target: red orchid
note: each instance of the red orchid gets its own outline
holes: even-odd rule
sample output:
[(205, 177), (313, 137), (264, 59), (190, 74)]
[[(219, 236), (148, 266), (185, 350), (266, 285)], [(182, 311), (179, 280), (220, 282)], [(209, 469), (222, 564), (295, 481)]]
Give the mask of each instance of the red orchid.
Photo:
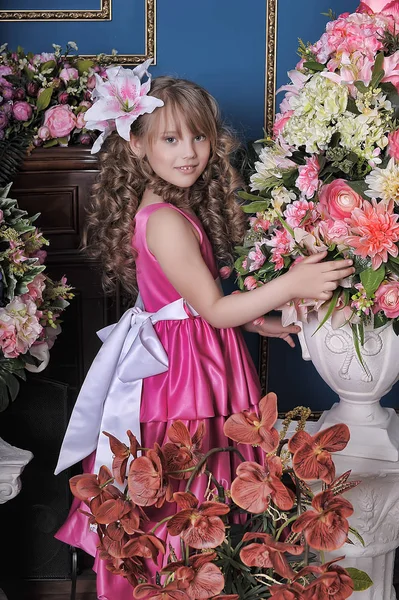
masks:
[(198, 506), (198, 499), (190, 492), (177, 492), (173, 494), (173, 498), (177, 504), (182, 510), (175, 515), (168, 521), (167, 526), (169, 533), (173, 536), (179, 535), (188, 546), (198, 549), (214, 548), (220, 545), (225, 539), (225, 525), (218, 515), (224, 515), (228, 513), (230, 509), (227, 505), (217, 502), (205, 502)]
[(185, 591), (177, 589), (177, 582), (172, 582), (164, 587), (152, 584), (144, 583), (146, 584), (139, 584), (134, 590), (133, 594), (135, 599), (162, 600), (191, 600)]
[(213, 562), (217, 556), (215, 552), (211, 553), (200, 554), (190, 557), (188, 566), (185, 565), (183, 561), (172, 563), (166, 566), (161, 573), (174, 573), (174, 579), (177, 583), (178, 588), (184, 590), (189, 596), (191, 600), (206, 600), (218, 594), (223, 590), (225, 583), (224, 577), (221, 571)]
[(131, 455), (135, 458), (137, 455), (137, 451), (138, 443), (136, 438), (129, 429), (127, 432), (130, 442), (130, 447), (127, 446), (110, 433), (104, 431), (103, 434), (107, 436), (109, 439), (110, 448), (114, 456), (112, 466), (113, 475), (118, 484), (124, 485), (128, 460)]
[(320, 566), (310, 565), (299, 572), (297, 577), (306, 575), (310, 573), (320, 576), (309, 584), (306, 590), (306, 600), (329, 600), (333, 597), (336, 600), (344, 600), (352, 595), (354, 588), (353, 581), (348, 572), (342, 567), (334, 563), (341, 560), (345, 557), (342, 556)]
[(156, 443), (153, 450), (148, 450), (147, 455), (136, 458), (131, 464), (129, 469), (128, 482), (129, 495), (133, 502), (139, 506), (150, 506), (154, 505), (158, 508), (162, 506), (165, 501), (171, 501), (172, 497), (172, 492), (170, 483), (164, 472), (164, 458), (161, 449)]
[(233, 482), (231, 486), (231, 495), (233, 500), (237, 505), (254, 514), (259, 514), (267, 510), (271, 499), (281, 510), (288, 510), (293, 507), (295, 495), (281, 482), (282, 472), (282, 467), (280, 458), (276, 456), (265, 458), (265, 463), (263, 467), (257, 463), (248, 461), (240, 464), (237, 469), (237, 477)]
[(70, 478), (69, 483), (72, 494), (82, 501), (88, 503), (89, 500), (100, 495), (104, 490), (108, 483), (110, 483), (114, 481), (112, 474), (106, 466), (101, 466), (98, 476), (95, 474), (84, 473)]
[(229, 417), (225, 423), (224, 428), (225, 435), (236, 442), (256, 446), (260, 446), (267, 454), (275, 451), (279, 444), (279, 435), (277, 431), (273, 426), (277, 419), (277, 395), (271, 392), (262, 398), (259, 404), (259, 414), (245, 410)]
[(271, 593), (274, 600), (304, 600), (305, 598), (304, 594), (305, 588), (296, 582), (291, 583), (286, 585), (272, 585), (269, 589)]
[[(188, 479), (191, 475), (191, 471), (179, 472), (196, 466), (204, 455), (200, 452), (203, 438), (205, 434), (206, 430), (204, 422), (200, 423), (194, 435), (191, 437), (187, 428), (181, 421), (177, 421), (168, 429), (167, 434), (171, 443), (166, 443), (162, 448), (165, 457), (166, 465), (166, 470), (171, 478), (176, 479)], [(200, 474), (205, 470), (205, 463), (203, 467)]]
[(315, 510), (308, 510), (300, 516), (292, 525), (292, 531), (296, 533), (303, 532), (307, 543), (313, 548), (317, 550), (330, 551), (338, 549), (345, 543), (349, 529), (349, 524), (346, 517), (353, 515), (353, 507), (350, 502), (340, 496), (334, 496), (332, 492), (328, 490), (316, 495), (312, 501), (312, 505)]
[(304, 431), (300, 431), (294, 434), (288, 443), (288, 448), (293, 454), (293, 467), (295, 472), (299, 478), (307, 481), (320, 479), (328, 484), (334, 480), (335, 474), (335, 466), (329, 453), (344, 450), (349, 440), (350, 436), (349, 428), (344, 424), (338, 424), (321, 431), (313, 436)]
[(244, 564), (251, 567), (272, 568), (282, 577), (289, 579), (295, 578), (295, 573), (289, 564), (283, 553), (287, 552), (292, 555), (300, 555), (304, 550), (303, 546), (277, 542), (271, 535), (257, 532), (253, 533), (246, 533), (243, 537), (243, 541), (247, 541), (255, 539), (261, 539), (263, 543), (252, 543), (242, 549), (240, 553), (240, 557)]
[(128, 541), (124, 547), (124, 552), (126, 557), (141, 557), (152, 560), (155, 564), (159, 553), (165, 554), (165, 543), (154, 535), (150, 534), (143, 534)]
[(137, 559), (133, 561), (130, 559), (119, 559), (109, 556), (104, 550), (100, 550), (100, 559), (107, 560), (106, 569), (115, 575), (119, 575), (126, 578), (133, 587), (138, 586), (139, 579), (142, 579), (146, 577), (145, 568), (143, 559)]

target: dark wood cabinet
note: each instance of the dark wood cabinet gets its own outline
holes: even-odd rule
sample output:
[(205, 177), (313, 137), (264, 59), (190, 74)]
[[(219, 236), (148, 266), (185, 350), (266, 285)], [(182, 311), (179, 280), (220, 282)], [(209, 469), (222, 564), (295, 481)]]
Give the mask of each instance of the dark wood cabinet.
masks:
[(45, 373), (46, 377), (67, 383), (71, 389), (73, 398), (76, 394), (92, 361), (100, 346), (96, 331), (119, 318), (121, 307), (119, 292), (112, 297), (105, 297), (101, 287), (100, 274), (96, 264), (86, 258), (80, 247), (85, 224), (85, 215), (91, 192), (91, 188), (98, 171), (96, 157), (90, 154), (90, 149), (83, 147), (49, 148), (47, 149), (35, 149), (25, 161), (21, 172), (15, 178), (10, 194), (30, 215), (41, 213), (36, 223), (50, 243), (46, 262), (48, 275), (56, 279), (66, 274), (69, 283), (75, 288), (75, 297), (63, 316), (62, 332), (52, 350), (50, 363)]

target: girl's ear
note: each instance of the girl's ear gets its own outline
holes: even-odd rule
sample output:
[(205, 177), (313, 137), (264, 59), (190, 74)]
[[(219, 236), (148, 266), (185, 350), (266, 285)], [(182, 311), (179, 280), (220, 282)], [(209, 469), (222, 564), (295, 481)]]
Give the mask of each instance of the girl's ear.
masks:
[(130, 146), (133, 152), (137, 158), (142, 158), (144, 157), (144, 153), (142, 141), (139, 137), (135, 136), (131, 133), (130, 136)]

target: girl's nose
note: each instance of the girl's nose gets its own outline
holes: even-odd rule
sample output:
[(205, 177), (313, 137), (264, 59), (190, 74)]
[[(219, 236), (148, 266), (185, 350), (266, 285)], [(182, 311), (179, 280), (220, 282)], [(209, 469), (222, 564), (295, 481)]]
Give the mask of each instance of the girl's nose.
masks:
[(182, 158), (185, 159), (194, 158), (196, 157), (196, 153), (194, 144), (190, 141), (185, 144), (183, 148)]

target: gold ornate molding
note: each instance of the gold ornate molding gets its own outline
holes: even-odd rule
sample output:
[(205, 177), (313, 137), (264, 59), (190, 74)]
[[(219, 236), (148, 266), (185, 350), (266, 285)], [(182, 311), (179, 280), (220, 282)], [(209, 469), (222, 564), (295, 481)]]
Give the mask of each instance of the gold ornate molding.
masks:
[(81, 21), (90, 20), (95, 21), (112, 20), (112, 9), (111, 0), (100, 0), (100, 6), (99, 10), (32, 10), (28, 11), (18, 10), (10, 10), (0, 11), (0, 21), (10, 21), (14, 22), (31, 21)]
[[(65, 20), (71, 21), (94, 20), (112, 20), (111, 12), (112, 12), (111, 0), (101, 0), (101, 9), (98, 11), (31, 11), (27, 12), (23, 11), (0, 11), (0, 21), (42, 21)], [(125, 54), (117, 55), (117, 63), (124, 65), (136, 65), (141, 63), (148, 59), (152, 58), (154, 66), (156, 63), (156, 0), (145, 0), (145, 48), (143, 54)], [(95, 58), (95, 55), (83, 55), (89, 58)]]
[(267, 0), (266, 13), (266, 40), (265, 91), (265, 112), (264, 117), (265, 129), (267, 133), (271, 133), (273, 125), (275, 113), (276, 72), (276, 58), (277, 36), (277, 14), (278, 8), (277, 4), (278, 0)]
[[(265, 60), (265, 93), (264, 116), (264, 127), (266, 132), (270, 134), (272, 130), (275, 113), (276, 72), (276, 57), (277, 35), (277, 7), (278, 0), (266, 0), (266, 37)], [(267, 338), (263, 337), (260, 339), (259, 358), (259, 371), (262, 393), (265, 394), (267, 390), (268, 358), (268, 343)]]

